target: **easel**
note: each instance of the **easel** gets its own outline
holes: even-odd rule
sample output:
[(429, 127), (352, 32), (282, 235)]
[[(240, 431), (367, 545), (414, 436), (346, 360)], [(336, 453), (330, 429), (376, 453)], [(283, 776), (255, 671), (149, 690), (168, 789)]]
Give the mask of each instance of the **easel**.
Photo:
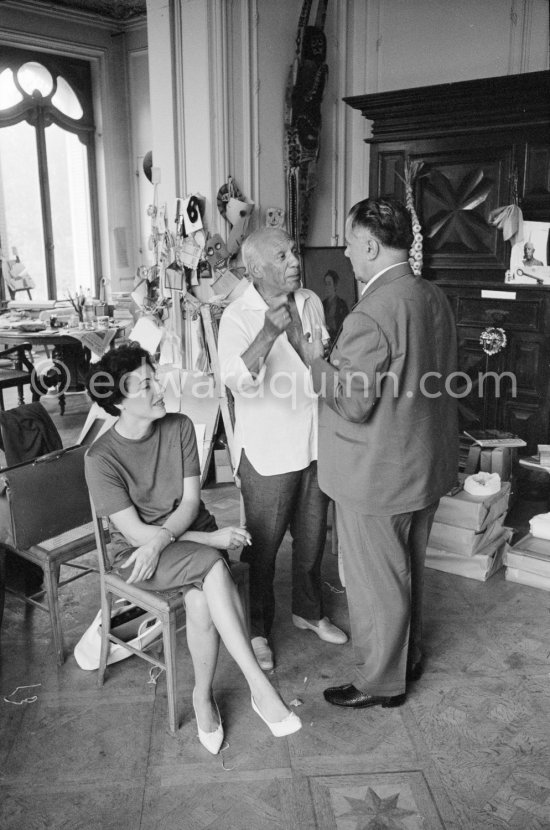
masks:
[(26, 268), (22, 265), (16, 248), (12, 246), (13, 259), (9, 260), (3, 253), (0, 242), (0, 271), (2, 275), (4, 294), (6, 288), (12, 301), (16, 299), (16, 293), (22, 291), (26, 291), (29, 299), (32, 301), (32, 295), (30, 289), (34, 286), (34, 282), (26, 272)]
[[(222, 382), (220, 365), (217, 348), (218, 338), (218, 317), (213, 314), (212, 307), (208, 304), (202, 304), (200, 310), (206, 344), (209, 355), (210, 366), (213, 374), (215, 392), (218, 403), (218, 417), (215, 424), (219, 423), (219, 416), (221, 412), (226, 438), (228, 455), (232, 471), (235, 476), (234, 431), (234, 407), (232, 397)], [(245, 524), (244, 506), (241, 495), (240, 503), (241, 525)], [(209, 453), (208, 465), (210, 461), (217, 427), (217, 424), (212, 437), (212, 442)], [(239, 485), (236, 479), (237, 487)]]
[(234, 410), (233, 401), (228, 398), (227, 390), (221, 379), (221, 372), (217, 348), (218, 338), (218, 320), (212, 313), (212, 306), (203, 303), (200, 309), (206, 343), (209, 355), (210, 365), (213, 374), (216, 394), (222, 418), (227, 441), (227, 445), (232, 469), (235, 473), (234, 452)]

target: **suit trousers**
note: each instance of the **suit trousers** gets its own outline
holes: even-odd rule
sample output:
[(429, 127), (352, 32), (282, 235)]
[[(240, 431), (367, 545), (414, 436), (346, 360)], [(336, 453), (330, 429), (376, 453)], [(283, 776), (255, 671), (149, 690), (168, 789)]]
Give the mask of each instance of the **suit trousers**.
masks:
[(317, 478), (317, 461), (312, 462), (306, 469), (262, 477), (255, 469), (243, 450), (238, 470), (245, 512), (247, 528), (252, 538), (252, 544), (244, 548), (241, 560), (249, 563), (251, 628), (251, 637), (270, 635), (275, 612), (274, 581), (276, 556), (289, 524), (292, 538), (292, 613), (310, 620), (318, 620), (322, 617), (321, 564), (326, 539), (328, 498), (319, 488)]
[(391, 696), (406, 692), (406, 668), (421, 659), (423, 579), (426, 549), (438, 501), (418, 511), (391, 516), (375, 516), (356, 513), (340, 503), (336, 504), (338, 529), (349, 610), (356, 674), (353, 683), (359, 690), (372, 695)]

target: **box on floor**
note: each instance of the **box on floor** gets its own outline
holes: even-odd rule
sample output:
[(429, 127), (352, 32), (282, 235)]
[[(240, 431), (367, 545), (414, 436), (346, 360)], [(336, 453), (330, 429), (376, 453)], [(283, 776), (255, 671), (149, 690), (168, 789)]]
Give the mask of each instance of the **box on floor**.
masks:
[(550, 540), (540, 539), (528, 533), (514, 545), (505, 552), (504, 563), (507, 569), (505, 575), (506, 579), (542, 588), (549, 589), (550, 581)]
[(441, 499), (434, 518), (435, 522), (469, 529), (476, 532), (480, 532), (484, 530), (498, 518), (507, 512), (511, 487), (510, 482), (504, 482), (499, 493), (489, 496), (473, 496), (462, 489), (454, 495), (445, 495)]
[(482, 553), (477, 553), (472, 556), (467, 556), (428, 546), (426, 553), (426, 567), (481, 581), (485, 581), (495, 574), (503, 565), (503, 558), (513, 531), (508, 528), (502, 528), (502, 534), (485, 548)]
[(469, 558), (477, 553), (484, 553), (486, 548), (502, 535), (504, 522), (506, 514), (504, 512), (482, 531), (476, 531), (466, 528), (435, 522), (433, 524), (428, 543), (430, 547), (447, 551)]
[(550, 591), (550, 577), (537, 574), (524, 570), (507, 566), (505, 569), (505, 580), (516, 583), (548, 591)]

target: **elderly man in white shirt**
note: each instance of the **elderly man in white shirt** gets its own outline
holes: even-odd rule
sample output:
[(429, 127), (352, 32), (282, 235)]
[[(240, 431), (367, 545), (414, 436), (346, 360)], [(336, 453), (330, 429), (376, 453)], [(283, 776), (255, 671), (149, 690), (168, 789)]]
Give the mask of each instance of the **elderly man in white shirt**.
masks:
[(233, 392), (235, 399), (235, 462), (238, 468), (248, 530), (253, 542), (242, 555), (250, 566), (250, 587), (252, 644), (260, 666), (267, 670), (273, 668), (273, 656), (269, 641), (275, 612), (275, 602), (273, 585), (276, 555), (288, 526), (293, 539), (292, 586), (292, 619), (296, 628), (313, 630), (323, 641), (339, 644), (347, 642), (348, 636), (323, 615), (321, 588), (321, 564), (326, 538), (328, 500), (317, 485), (317, 399), (305, 359), (312, 338), (328, 338), (321, 301), (313, 292), (300, 288), (300, 266), (293, 241), (283, 229), (264, 228), (251, 234), (242, 245), (242, 258), (252, 282), (245, 292), (225, 310), (220, 323), (218, 347), (223, 381)]

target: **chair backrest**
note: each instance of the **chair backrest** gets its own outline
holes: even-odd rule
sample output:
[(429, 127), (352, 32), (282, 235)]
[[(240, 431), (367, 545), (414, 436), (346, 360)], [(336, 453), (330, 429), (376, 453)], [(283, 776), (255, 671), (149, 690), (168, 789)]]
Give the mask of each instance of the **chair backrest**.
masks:
[(91, 406), (82, 429), (76, 443), (80, 445), (85, 445), (89, 446), (118, 420), (118, 416), (114, 416), (107, 413), (94, 402)]
[(47, 410), (38, 401), (0, 412), (0, 446), (4, 451), (6, 458), (6, 463), (9, 467), (29, 461), (62, 448), (62, 441), (58, 431)]
[(92, 519), (87, 487), (84, 472), (84, 458), (87, 448), (78, 446), (59, 450), (29, 462), (0, 471), (0, 541), (24, 551), (34, 545), (89, 523)]

